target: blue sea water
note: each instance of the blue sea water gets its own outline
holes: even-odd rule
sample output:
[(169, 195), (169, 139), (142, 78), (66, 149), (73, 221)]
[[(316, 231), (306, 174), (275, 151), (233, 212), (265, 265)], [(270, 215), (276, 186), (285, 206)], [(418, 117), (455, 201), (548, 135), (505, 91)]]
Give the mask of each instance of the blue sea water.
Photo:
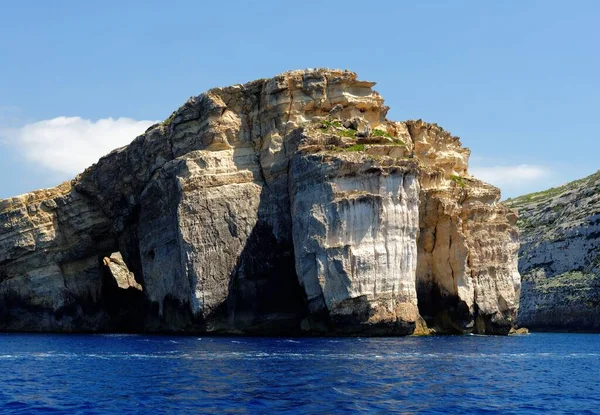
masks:
[(0, 334), (0, 413), (54, 413), (58, 414), (135, 413), (312, 413), (316, 414), (349, 413), (600, 413), (600, 334), (534, 334), (527, 336), (503, 337), (470, 336), (383, 338), (316, 338), (186, 337), (128, 335), (64, 335)]

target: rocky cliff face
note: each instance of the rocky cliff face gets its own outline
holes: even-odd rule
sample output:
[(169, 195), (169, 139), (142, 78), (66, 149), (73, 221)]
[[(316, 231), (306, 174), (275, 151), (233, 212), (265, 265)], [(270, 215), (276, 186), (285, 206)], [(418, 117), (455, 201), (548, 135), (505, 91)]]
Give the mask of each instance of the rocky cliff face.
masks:
[(433, 329), (439, 332), (507, 333), (516, 317), (520, 279), (516, 267), (516, 216), (499, 202), (499, 191), (467, 174), (468, 150), (440, 127), (419, 121), (393, 122), (385, 119), (387, 108), (371, 82), (359, 81), (353, 72), (332, 70), (305, 70), (225, 88), (216, 88), (191, 99), (162, 123), (153, 126), (126, 147), (113, 151), (73, 180), (58, 187), (0, 201), (0, 327), (5, 330), (110, 331), (173, 331), (247, 333), (380, 334), (409, 334)]
[(507, 204), (518, 209), (522, 241), (519, 256), (519, 268), (523, 277), (519, 315), (519, 324), (533, 329), (571, 331), (600, 331), (600, 172), (586, 178), (558, 187), (508, 200)]

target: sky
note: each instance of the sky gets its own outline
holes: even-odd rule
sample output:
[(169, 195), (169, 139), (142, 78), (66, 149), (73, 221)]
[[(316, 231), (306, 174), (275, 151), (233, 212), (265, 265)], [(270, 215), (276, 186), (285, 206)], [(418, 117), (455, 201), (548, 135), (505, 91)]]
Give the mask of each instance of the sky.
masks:
[(437, 123), (454, 134), (472, 151), (470, 172), (500, 187), (504, 198), (549, 188), (591, 174), (599, 169), (600, 133), (596, 123), (600, 120), (600, 2), (593, 0), (555, 1), (551, 0), (461, 1), (335, 1), (168, 1), (16, 1), (0, 0), (0, 199), (58, 184), (71, 178), (114, 148), (126, 145), (155, 121), (165, 119), (189, 98), (209, 89), (276, 75), (287, 70), (320, 67), (349, 69), (358, 73), (359, 78), (378, 82), (376, 88), (390, 107), (389, 120), (420, 119)]

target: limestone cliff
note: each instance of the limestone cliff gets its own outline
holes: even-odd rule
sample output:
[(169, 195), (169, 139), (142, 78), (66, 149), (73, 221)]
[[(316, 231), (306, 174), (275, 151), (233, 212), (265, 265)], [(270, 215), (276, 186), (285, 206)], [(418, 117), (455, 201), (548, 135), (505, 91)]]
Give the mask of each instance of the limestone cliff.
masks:
[(386, 119), (387, 108), (371, 82), (359, 81), (353, 72), (320, 69), (288, 72), (276, 77), (212, 90), (190, 99), (164, 122), (151, 127), (128, 146), (113, 151), (70, 182), (55, 188), (0, 201), (0, 328), (7, 330), (110, 331), (173, 331), (247, 333), (372, 334), (410, 334), (414, 331), (508, 333), (516, 316), (520, 278), (516, 268), (517, 236), (514, 213), (499, 203), (499, 191), (467, 174), (468, 150), (441, 127), (419, 121), (393, 122)]
[(539, 330), (584, 331), (600, 331), (600, 171), (590, 176), (556, 188), (511, 199), (506, 203), (519, 210), (519, 225), (522, 241), (519, 257), (519, 268), (523, 276), (521, 303), (518, 320), (521, 325)]

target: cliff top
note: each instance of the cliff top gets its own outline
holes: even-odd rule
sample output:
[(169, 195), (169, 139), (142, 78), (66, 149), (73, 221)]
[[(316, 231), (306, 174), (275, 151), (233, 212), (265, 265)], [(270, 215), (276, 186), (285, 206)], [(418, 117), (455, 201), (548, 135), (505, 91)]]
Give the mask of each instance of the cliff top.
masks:
[[(415, 120), (396, 122), (386, 119), (388, 108), (380, 94), (371, 88), (377, 83), (358, 79), (357, 73), (348, 70), (321, 68), (309, 68), (284, 72), (271, 78), (264, 78), (230, 86), (213, 88), (190, 99), (161, 123), (155, 124), (128, 145), (112, 151), (72, 180), (50, 189), (39, 190), (0, 201), (0, 211), (39, 199), (48, 199), (59, 193), (66, 193), (74, 185), (81, 191), (86, 186), (81, 183), (102, 175), (99, 171), (112, 170), (112, 165), (134, 157), (140, 164), (132, 180), (126, 172), (110, 178), (116, 182), (120, 179), (137, 181), (139, 177), (155, 171), (163, 163), (195, 150), (222, 150), (251, 146), (256, 151), (266, 151), (295, 129), (321, 132), (320, 150), (345, 150), (377, 157), (388, 156), (418, 159), (422, 167), (433, 171), (444, 171), (445, 178), (464, 189), (475, 179), (466, 172), (470, 150), (462, 146), (460, 139), (436, 124)], [(354, 120), (350, 125), (342, 125), (342, 120)], [(405, 151), (389, 148), (405, 146)]]
[(359, 80), (357, 73), (347, 69), (323, 68), (307, 68), (303, 69), (299, 69), (286, 71), (278, 74), (270, 78), (261, 78), (249, 81), (239, 84), (235, 84), (226, 86), (210, 88), (207, 92), (243, 88), (249, 88), (255, 85), (283, 79), (295, 78), (310, 79), (318, 79), (324, 77), (328, 78), (334, 81), (339, 81), (344, 80), (355, 83), (360, 86), (364, 86), (369, 88), (375, 86), (376, 82), (371, 81)]
[(535, 203), (543, 203), (549, 200), (549, 199), (558, 198), (565, 196), (572, 191), (577, 191), (586, 187), (594, 186), (600, 179), (600, 170), (595, 173), (582, 179), (578, 179), (560, 186), (550, 188), (546, 190), (531, 193), (512, 198), (506, 199), (504, 202), (512, 207), (516, 208)]
[(600, 214), (597, 213), (597, 207), (600, 202), (600, 171), (589, 176), (570, 182), (564, 185), (506, 200), (505, 204), (512, 208), (518, 209), (519, 213), (518, 225), (522, 232), (529, 238), (543, 234), (548, 238), (561, 234), (569, 228), (591, 221), (593, 222), (600, 218)]

